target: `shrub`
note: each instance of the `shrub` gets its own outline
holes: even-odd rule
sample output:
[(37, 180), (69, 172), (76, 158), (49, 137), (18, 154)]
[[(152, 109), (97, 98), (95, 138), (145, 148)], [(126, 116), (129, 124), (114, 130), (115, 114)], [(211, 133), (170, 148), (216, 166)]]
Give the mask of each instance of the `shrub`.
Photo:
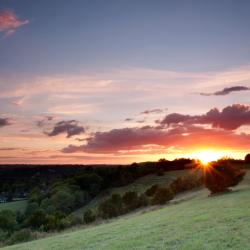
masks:
[(138, 198), (138, 207), (144, 207), (149, 205), (149, 200), (147, 196), (143, 194), (141, 194)]
[(174, 195), (171, 189), (169, 188), (158, 188), (153, 197), (152, 202), (153, 205), (162, 205), (169, 201), (170, 200), (174, 198)]
[(145, 194), (150, 197), (154, 195), (158, 188), (158, 185), (153, 185), (145, 191)]
[(126, 192), (123, 196), (122, 199), (125, 206), (125, 209), (129, 211), (138, 208), (138, 196), (136, 192), (134, 191), (128, 191), (130, 192)]
[(215, 163), (210, 165), (207, 169), (204, 169), (205, 172), (204, 177), (205, 186), (210, 190), (212, 195), (213, 194), (228, 191), (228, 188), (231, 187), (236, 186), (239, 182), (243, 180), (245, 173), (245, 172), (237, 168), (232, 166), (228, 163), (223, 164), (215, 162)]
[(38, 210), (30, 216), (27, 220), (27, 225), (35, 229), (37, 229), (41, 227), (41, 226), (46, 224), (47, 221), (46, 214), (44, 211), (45, 210), (40, 209)]
[(4, 209), (6, 210), (0, 210), (0, 229), (9, 234), (11, 234), (15, 229), (17, 225), (16, 216), (16, 214), (11, 210)]
[(22, 229), (22, 230), (14, 232), (9, 239), (8, 238), (7, 244), (14, 244), (24, 242), (30, 241), (36, 239), (36, 234), (34, 233), (29, 229)]
[(95, 221), (96, 217), (92, 210), (88, 209), (84, 214), (83, 218), (85, 223), (88, 224), (94, 221)]
[(202, 184), (202, 178), (195, 175), (187, 175), (189, 176), (180, 177), (173, 181), (170, 185), (171, 190), (176, 194), (196, 188), (201, 186)]
[(112, 199), (108, 199), (104, 201), (98, 206), (98, 212), (100, 216), (101, 217), (105, 219), (106, 219), (118, 216), (119, 214), (117, 210), (116, 205), (110, 200)]

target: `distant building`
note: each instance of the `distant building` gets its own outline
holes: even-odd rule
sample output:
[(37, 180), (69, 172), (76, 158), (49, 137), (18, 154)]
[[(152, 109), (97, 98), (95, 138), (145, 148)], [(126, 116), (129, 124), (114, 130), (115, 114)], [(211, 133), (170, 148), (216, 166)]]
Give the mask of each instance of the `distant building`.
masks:
[(7, 202), (7, 198), (5, 196), (1, 196), (0, 194), (0, 203), (6, 203)]

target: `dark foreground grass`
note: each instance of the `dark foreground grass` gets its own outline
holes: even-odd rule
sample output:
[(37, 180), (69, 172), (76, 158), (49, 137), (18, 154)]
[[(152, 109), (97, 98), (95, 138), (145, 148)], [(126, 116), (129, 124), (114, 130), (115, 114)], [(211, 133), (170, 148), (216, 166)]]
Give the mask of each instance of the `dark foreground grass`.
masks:
[(247, 175), (245, 181), (231, 192), (224, 195), (209, 197), (206, 190), (199, 191), (189, 199), (176, 204), (169, 205), (156, 210), (144, 213), (138, 212), (112, 221), (101, 225), (92, 226), (73, 232), (60, 234), (55, 236), (27, 243), (7, 247), (2, 249), (29, 250), (88, 250), (86, 249), (99, 250), (148, 249), (195, 250), (217, 250), (224, 249), (241, 250), (250, 249), (250, 188), (249, 175)]

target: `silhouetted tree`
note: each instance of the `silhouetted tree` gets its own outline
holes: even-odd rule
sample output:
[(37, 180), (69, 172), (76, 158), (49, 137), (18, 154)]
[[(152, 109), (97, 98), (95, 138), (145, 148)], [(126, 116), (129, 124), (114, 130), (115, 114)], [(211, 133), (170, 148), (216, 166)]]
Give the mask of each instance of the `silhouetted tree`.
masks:
[(245, 161), (246, 163), (250, 163), (250, 154), (247, 154), (245, 157)]
[(231, 187), (235, 186), (241, 181), (242, 181), (245, 174), (245, 172), (237, 168), (232, 166), (228, 163), (221, 164), (220, 162), (215, 162), (208, 167), (204, 169), (204, 182), (206, 187), (210, 190), (212, 195), (213, 194), (228, 191), (230, 186)]

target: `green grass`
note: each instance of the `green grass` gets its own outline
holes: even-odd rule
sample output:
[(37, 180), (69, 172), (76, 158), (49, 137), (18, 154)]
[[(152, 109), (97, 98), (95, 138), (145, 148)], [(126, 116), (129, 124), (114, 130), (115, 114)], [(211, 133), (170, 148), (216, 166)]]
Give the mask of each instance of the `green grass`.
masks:
[(208, 197), (208, 191), (204, 189), (184, 194), (180, 197), (185, 198), (175, 204), (167, 205), (147, 212), (143, 210), (111, 221), (100, 225), (86, 227), (77, 231), (64, 233), (35, 241), (3, 248), (6, 250), (77, 250), (128, 250), (156, 249), (187, 250), (220, 250), (224, 249), (239, 250), (246, 250), (250, 248), (250, 172), (243, 182), (230, 193), (212, 197)]
[(3, 203), (0, 204), (0, 211), (5, 209), (9, 209), (17, 212), (18, 211), (23, 212), (25, 209), (27, 205), (27, 200), (22, 200), (18, 201), (15, 201), (11, 202)]

